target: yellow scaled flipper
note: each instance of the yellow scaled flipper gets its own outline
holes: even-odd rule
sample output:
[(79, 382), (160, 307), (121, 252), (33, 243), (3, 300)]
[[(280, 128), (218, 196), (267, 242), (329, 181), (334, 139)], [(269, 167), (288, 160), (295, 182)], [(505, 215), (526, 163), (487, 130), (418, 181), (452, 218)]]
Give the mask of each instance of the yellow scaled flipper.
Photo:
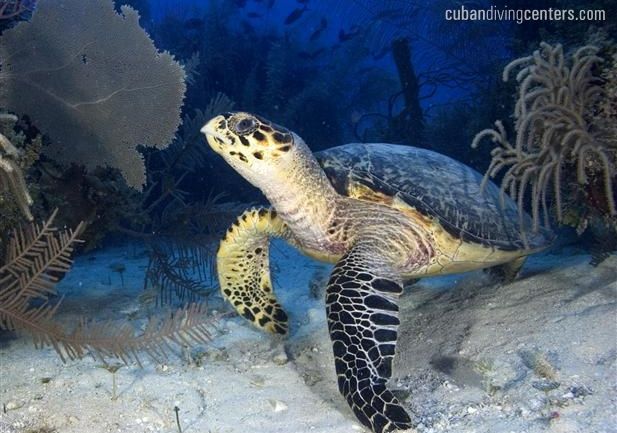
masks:
[(291, 234), (284, 222), (276, 215), (276, 211), (270, 209), (260, 208), (245, 211), (231, 226), (222, 240), (217, 255), (217, 270), (222, 293), (225, 298), (232, 304), (239, 314), (253, 323), (257, 327), (273, 333), (286, 334), (288, 327), (286, 314), (274, 295), (270, 276), (269, 261), (269, 237), (282, 237), (289, 241)]

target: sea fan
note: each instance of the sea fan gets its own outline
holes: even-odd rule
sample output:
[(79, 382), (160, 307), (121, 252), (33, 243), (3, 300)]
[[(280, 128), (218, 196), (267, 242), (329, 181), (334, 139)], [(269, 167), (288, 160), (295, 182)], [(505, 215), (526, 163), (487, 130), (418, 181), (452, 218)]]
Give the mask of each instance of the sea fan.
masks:
[(44, 151), (59, 162), (84, 164), (88, 168), (104, 165), (118, 167), (130, 186), (140, 189), (145, 180), (144, 165), (136, 146), (145, 144), (162, 148), (170, 143), (180, 122), (180, 113), (185, 91), (185, 72), (170, 54), (159, 52), (147, 34), (139, 25), (137, 12), (129, 7), (121, 7), (122, 14), (116, 14), (112, 0), (39, 0), (31, 20), (22, 22), (3, 33), (0, 39), (0, 58), (2, 65), (0, 76), (0, 106), (20, 114), (29, 116), (38, 129), (49, 136), (52, 142)]

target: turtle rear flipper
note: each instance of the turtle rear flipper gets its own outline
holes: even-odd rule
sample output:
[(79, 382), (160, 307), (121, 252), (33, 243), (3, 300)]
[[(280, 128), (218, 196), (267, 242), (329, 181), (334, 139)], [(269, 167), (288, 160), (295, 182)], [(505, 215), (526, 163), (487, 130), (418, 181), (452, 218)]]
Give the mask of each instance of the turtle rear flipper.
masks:
[(239, 314), (251, 322), (257, 327), (273, 333), (286, 334), (288, 329), (287, 315), (274, 295), (270, 276), (269, 259), (269, 237), (287, 237), (288, 230), (284, 223), (273, 210), (261, 208), (247, 210), (233, 223), (221, 241), (217, 255), (217, 270), (222, 293), (225, 298), (231, 303)]
[(520, 274), (520, 272), (526, 260), (527, 256), (522, 256), (510, 262), (488, 268), (485, 269), (485, 272), (489, 275), (496, 281), (503, 284), (508, 284), (514, 281)]
[(326, 302), (328, 324), (333, 347), (339, 389), (360, 421), (377, 433), (406, 430), (411, 428), (411, 421), (409, 416), (392, 393), (386, 386), (386, 382), (391, 376), (399, 323), (397, 299), (402, 292), (402, 285), (399, 277), (391, 275), (385, 276), (384, 267), (377, 261), (381, 253), (368, 246), (356, 245), (339, 262), (334, 269), (328, 284)]

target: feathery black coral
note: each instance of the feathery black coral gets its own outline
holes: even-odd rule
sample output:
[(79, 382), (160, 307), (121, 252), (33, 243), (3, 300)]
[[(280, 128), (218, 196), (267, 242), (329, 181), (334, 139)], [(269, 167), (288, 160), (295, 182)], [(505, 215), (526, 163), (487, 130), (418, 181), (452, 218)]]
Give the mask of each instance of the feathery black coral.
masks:
[(158, 363), (167, 358), (167, 352), (173, 351), (173, 347), (189, 347), (199, 343), (204, 344), (211, 340), (210, 328), (212, 324), (212, 316), (208, 315), (205, 305), (195, 303), (178, 309), (164, 318), (156, 316), (149, 319), (142, 333), (136, 334), (132, 325), (128, 322), (118, 323), (111, 321), (103, 323), (82, 320), (75, 330), (69, 334), (64, 334), (57, 344), (52, 344), (63, 360), (67, 358), (72, 360), (82, 358), (89, 353), (103, 362), (110, 358), (116, 358), (127, 364), (132, 361), (142, 366), (140, 354), (145, 353)]
[(150, 318), (143, 331), (137, 335), (131, 324), (110, 322), (100, 323), (84, 319), (69, 333), (59, 324), (53, 321), (53, 316), (61, 302), (52, 303), (51, 298), (57, 294), (55, 287), (60, 275), (69, 271), (72, 265), (71, 255), (83, 229), (83, 222), (73, 230), (58, 230), (52, 225), (57, 212), (55, 211), (43, 225), (32, 224), (25, 228), (16, 228), (8, 246), (5, 265), (0, 268), (0, 329), (11, 330), (23, 329), (31, 334), (37, 347), (52, 346), (63, 361), (79, 359), (90, 353), (104, 362), (108, 358), (117, 358), (126, 363), (134, 361), (141, 365), (139, 354), (145, 352), (157, 361), (166, 357), (166, 352), (174, 345), (181, 347), (207, 342), (210, 338), (209, 328), (213, 318), (207, 315), (205, 307), (200, 304), (191, 304), (172, 313), (166, 318), (156, 317)]
[[(81, 242), (78, 238), (83, 228), (82, 222), (73, 230), (58, 231), (52, 224), (58, 211), (54, 211), (48, 220), (43, 225), (31, 224), (25, 228), (19, 227), (14, 231), (9, 243), (6, 255), (6, 264), (0, 267), (0, 329), (10, 330), (25, 329), (33, 335), (38, 346), (49, 342), (57, 351), (61, 333), (60, 328), (50, 320), (60, 303), (52, 304), (49, 301), (51, 297), (56, 295), (55, 285), (62, 274), (67, 273), (72, 264), (71, 256), (75, 244)], [(33, 301), (38, 299), (42, 303), (38, 306), (33, 306)]]
[(48, 299), (52, 295), (56, 295), (55, 286), (59, 275), (66, 273), (72, 265), (71, 255), (76, 243), (81, 242), (78, 238), (83, 229), (83, 222), (73, 230), (58, 231), (53, 225), (57, 209), (43, 225), (31, 224), (25, 228), (21, 227), (14, 231), (9, 243), (6, 258), (6, 264), (0, 268), (0, 314), (9, 314), (7, 308), (20, 304), (27, 304), (34, 298)]

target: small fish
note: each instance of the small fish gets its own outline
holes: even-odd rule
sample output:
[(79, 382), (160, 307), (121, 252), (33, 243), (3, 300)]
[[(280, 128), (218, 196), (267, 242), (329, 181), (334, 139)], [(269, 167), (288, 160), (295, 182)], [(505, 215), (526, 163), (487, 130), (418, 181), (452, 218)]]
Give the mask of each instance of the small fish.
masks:
[(299, 52), (298, 54), (300, 58), (307, 59), (314, 59), (324, 52), (326, 48), (321, 48), (312, 52), (304, 51)]
[(187, 29), (193, 29), (197, 30), (203, 28), (204, 23), (202, 19), (194, 18), (193, 18), (186, 20), (184, 23), (184, 27)]
[(360, 33), (360, 30), (358, 26), (353, 26), (350, 30), (349, 32), (346, 32), (342, 29), (339, 31), (338, 38), (340, 42), (345, 42), (352, 39)]
[(322, 18), (318, 27), (313, 32), (310, 36), (309, 41), (313, 41), (319, 38), (319, 37), (322, 33), (327, 27), (328, 23), (326, 18)]
[(250, 18), (261, 18), (263, 15), (256, 12), (250, 12), (246, 15)]
[(304, 8), (297, 8), (288, 15), (284, 22), (285, 25), (289, 25), (293, 23), (299, 19), (304, 13), (307, 9), (306, 5)]

